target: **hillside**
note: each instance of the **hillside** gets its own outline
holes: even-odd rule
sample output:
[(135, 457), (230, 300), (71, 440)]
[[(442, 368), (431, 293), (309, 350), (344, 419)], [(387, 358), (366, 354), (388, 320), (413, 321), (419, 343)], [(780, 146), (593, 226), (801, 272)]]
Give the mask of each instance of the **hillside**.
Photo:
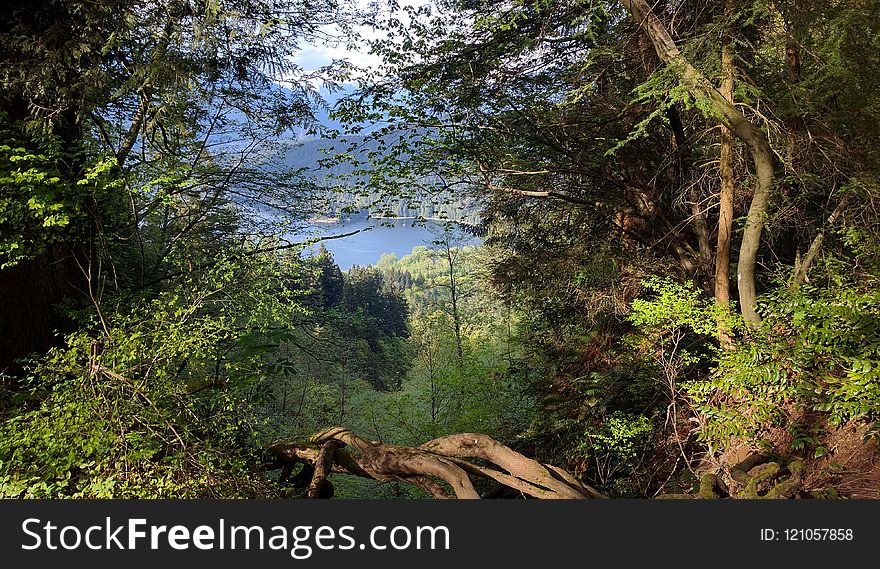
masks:
[(480, 223), (480, 207), (475, 195), (442, 190), (436, 177), (424, 176), (414, 180), (404, 179), (383, 181), (381, 188), (371, 183), (372, 171), (369, 162), (393, 156), (395, 160), (406, 161), (408, 156), (394, 152), (391, 137), (379, 138), (350, 135), (339, 139), (308, 139), (283, 143), (277, 156), (272, 158), (273, 166), (290, 171), (297, 171), (327, 190), (314, 196), (314, 211), (321, 212), (321, 217), (338, 217), (344, 215), (369, 215), (373, 217), (393, 217), (449, 220), (476, 225)]

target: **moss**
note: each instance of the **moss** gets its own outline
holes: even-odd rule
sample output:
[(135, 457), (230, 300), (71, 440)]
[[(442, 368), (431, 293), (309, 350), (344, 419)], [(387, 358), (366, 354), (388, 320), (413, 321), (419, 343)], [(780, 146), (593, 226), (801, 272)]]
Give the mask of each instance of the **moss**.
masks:
[(716, 475), (708, 473), (701, 476), (700, 481), (700, 486), (698, 496), (701, 499), (716, 499), (720, 498), (719, 494), (715, 491), (716, 482)]
[(761, 497), (758, 492), (759, 486), (764, 482), (776, 476), (782, 470), (778, 462), (769, 462), (757, 466), (751, 469), (747, 475), (745, 488), (739, 493), (738, 497), (745, 499), (755, 499)]
[(787, 479), (781, 482), (769, 490), (765, 497), (771, 499), (785, 499), (793, 497), (798, 490), (802, 481), (803, 468), (803, 462), (799, 460), (794, 460), (788, 464), (788, 469), (791, 475)]

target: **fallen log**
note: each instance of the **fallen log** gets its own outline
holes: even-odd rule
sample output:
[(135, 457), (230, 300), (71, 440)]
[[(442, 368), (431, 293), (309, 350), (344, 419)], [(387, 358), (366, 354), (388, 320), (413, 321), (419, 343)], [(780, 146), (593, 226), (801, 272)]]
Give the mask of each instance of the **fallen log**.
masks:
[(285, 440), (276, 442), (267, 449), (275, 467), (282, 468), (282, 481), (289, 479), (294, 464), (303, 464), (310, 476), (308, 497), (313, 498), (333, 494), (321, 490), (327, 488), (329, 473), (342, 473), (380, 481), (402, 481), (417, 486), (434, 498), (481, 499), (474, 485), (476, 479), (492, 480), (527, 497), (546, 499), (573, 499), (606, 498), (601, 493), (583, 483), (562, 468), (537, 462), (485, 435), (468, 433), (445, 436), (427, 442), (417, 447), (399, 446), (366, 439), (340, 427), (333, 427), (314, 434), (307, 441)]

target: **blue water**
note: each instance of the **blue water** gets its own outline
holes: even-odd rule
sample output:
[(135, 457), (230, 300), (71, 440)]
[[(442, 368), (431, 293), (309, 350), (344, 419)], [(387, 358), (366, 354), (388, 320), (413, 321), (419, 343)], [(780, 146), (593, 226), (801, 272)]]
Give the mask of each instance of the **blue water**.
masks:
[[(336, 239), (327, 239), (322, 242), (332, 255), (342, 271), (347, 271), (354, 265), (364, 266), (375, 265), (384, 253), (394, 253), (400, 258), (410, 253), (414, 247), (423, 245), (430, 246), (432, 241), (443, 235), (444, 227), (443, 222), (427, 221), (415, 224), (413, 219), (366, 219), (360, 218), (336, 223), (312, 223), (309, 229), (297, 235), (301, 237), (332, 236), (357, 231), (361, 232), (348, 237)], [(480, 243), (479, 238), (462, 236), (461, 245), (475, 245)], [(305, 250), (316, 253), (320, 245), (316, 243)], [(463, 235), (458, 230), (457, 235)]]

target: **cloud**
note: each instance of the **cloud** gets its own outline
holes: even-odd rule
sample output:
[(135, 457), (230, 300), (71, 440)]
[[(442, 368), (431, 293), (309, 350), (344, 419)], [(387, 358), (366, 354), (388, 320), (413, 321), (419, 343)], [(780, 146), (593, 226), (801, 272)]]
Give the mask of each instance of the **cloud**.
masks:
[[(370, 53), (366, 47), (354, 48), (344, 45), (334, 45), (329, 42), (323, 41), (315, 44), (305, 44), (295, 57), (294, 62), (307, 72), (314, 72), (339, 60), (344, 60), (361, 69), (372, 70), (377, 68), (381, 63), (381, 57)], [(332, 34), (334, 30), (326, 30)]]
[[(307, 73), (313, 73), (340, 60), (347, 61), (362, 72), (355, 72), (355, 78), (366, 72), (378, 70), (382, 62), (381, 56), (370, 53), (367, 41), (386, 37), (386, 32), (378, 31), (369, 25), (355, 26), (353, 30), (359, 39), (346, 42), (342, 31), (336, 24), (322, 27), (320, 36), (311, 42), (304, 42), (294, 59), (296, 64)], [(377, 8), (387, 11), (387, 7), (372, 0), (353, 0), (357, 9), (366, 12)], [(433, 3), (428, 0), (400, 0), (397, 4), (401, 7), (414, 7)], [(314, 84), (320, 83), (320, 79), (315, 79)]]

